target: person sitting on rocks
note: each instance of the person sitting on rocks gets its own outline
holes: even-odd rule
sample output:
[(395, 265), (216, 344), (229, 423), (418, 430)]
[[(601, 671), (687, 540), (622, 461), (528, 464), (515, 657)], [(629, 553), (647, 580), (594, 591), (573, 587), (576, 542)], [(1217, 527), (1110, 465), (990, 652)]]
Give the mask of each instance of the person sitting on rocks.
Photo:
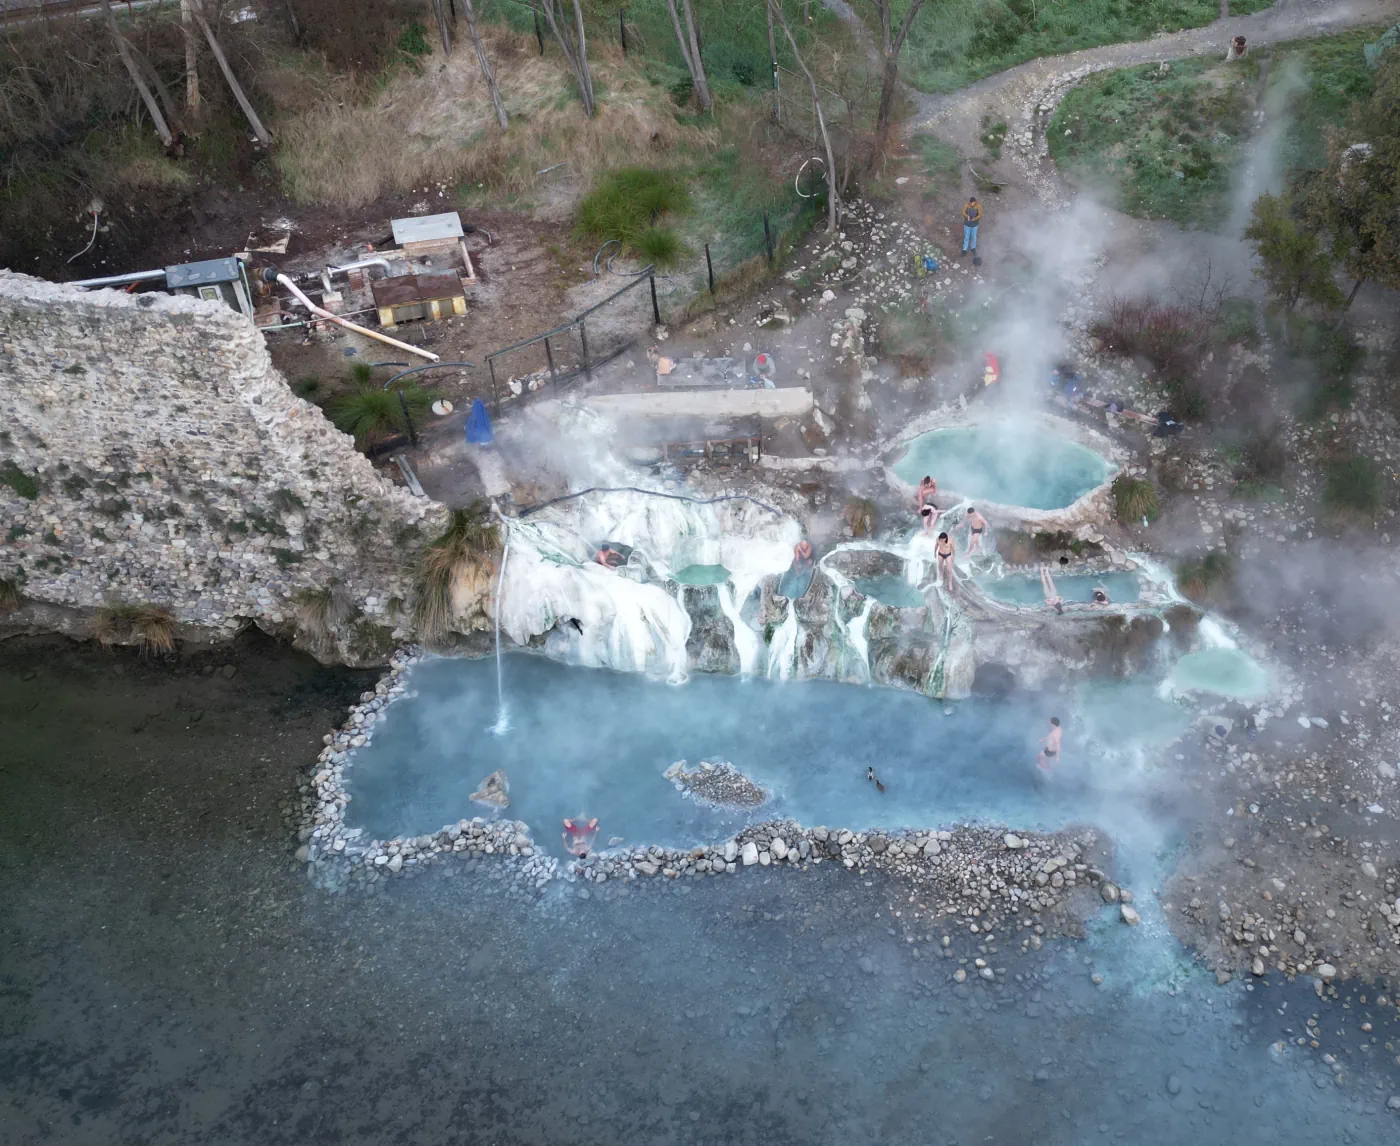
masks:
[(567, 818), (563, 820), (564, 830), (562, 837), (565, 850), (581, 859), (586, 859), (599, 832), (599, 820), (595, 817), (583, 822), (581, 816), (574, 819)]
[(805, 539), (795, 544), (792, 566), (794, 572), (804, 572), (812, 568), (814, 564), (814, 552), (811, 543)]
[(1064, 600), (1057, 592), (1055, 585), (1048, 566), (1041, 566), (1041, 581), (1046, 607), (1051, 608), (1058, 614), (1062, 614), (1064, 610)]
[(973, 507), (967, 507), (967, 519), (969, 530), (968, 556), (982, 552), (982, 542), (988, 528), (988, 524), (985, 518)]
[(926, 505), (933, 506), (937, 492), (937, 482), (931, 475), (925, 475), (920, 481), (916, 497), (916, 508), (921, 510)]
[(625, 564), (626, 558), (621, 552), (605, 543), (600, 547), (595, 555), (595, 561), (608, 569), (616, 569)]

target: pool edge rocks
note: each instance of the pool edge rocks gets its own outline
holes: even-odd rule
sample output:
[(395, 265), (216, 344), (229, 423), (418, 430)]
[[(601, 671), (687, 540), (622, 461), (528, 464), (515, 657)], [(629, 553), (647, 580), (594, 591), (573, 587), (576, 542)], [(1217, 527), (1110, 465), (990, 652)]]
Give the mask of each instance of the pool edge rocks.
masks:
[[(1072, 441), (1102, 457), (1109, 469), (1104, 481), (1065, 507), (1043, 510), (976, 499), (979, 509), (1000, 527), (1020, 528), (1031, 532), (1090, 531), (1113, 518), (1112, 482), (1127, 460), (1126, 452), (1102, 432), (1041, 410), (1018, 414), (1018, 420), (1035, 429)], [(936, 430), (994, 425), (999, 419), (993, 410), (947, 404), (911, 420), (898, 434), (880, 444), (876, 451), (886, 485), (913, 500), (917, 488), (899, 477), (894, 468), (903, 452), (918, 438)], [(944, 490), (945, 497), (964, 499), (962, 491)]]

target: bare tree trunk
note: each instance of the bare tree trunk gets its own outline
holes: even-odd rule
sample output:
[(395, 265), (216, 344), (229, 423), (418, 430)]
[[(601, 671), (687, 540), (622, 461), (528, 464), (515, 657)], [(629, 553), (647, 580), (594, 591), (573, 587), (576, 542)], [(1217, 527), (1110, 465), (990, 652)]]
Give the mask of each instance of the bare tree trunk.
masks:
[(898, 32), (892, 35), (892, 23), (890, 9), (891, 0), (873, 0), (879, 19), (882, 40), (883, 72), (880, 99), (877, 112), (876, 135), (882, 143), (887, 139), (893, 113), (894, 102), (897, 90), (898, 58), (913, 22), (925, 0), (912, 0)]
[(198, 44), (193, 16), (193, 8), (194, 0), (181, 0), (181, 22), (185, 48), (186, 88), (186, 108), (193, 114), (197, 114), (200, 108), (201, 100), (198, 71)]
[(472, 0), (462, 0), (470, 34), (483, 77), (486, 82), (500, 128), (504, 131), (508, 128), (508, 119), (492, 67), (487, 56), (476, 24)]
[(110, 0), (102, 0), (104, 17), (124, 66), (137, 89), (163, 145), (169, 146), (173, 138), (169, 127), (154, 96), (134, 59), (130, 48), (117, 26), (110, 4)]
[(767, 0), (768, 9), (776, 18), (783, 31), (798, 64), (808, 81), (814, 107), (815, 118), (819, 129), (825, 152), (825, 161), (828, 190), (828, 229), (832, 234), (837, 230), (840, 203), (838, 190), (836, 166), (832, 146), (821, 107), (818, 88), (814, 78), (798, 50), (795, 40), (780, 8), (775, 7), (777, 0)]
[(772, 72), (772, 82), (774, 93), (774, 104), (773, 117), (775, 123), (781, 123), (781, 98), (779, 93), (775, 34), (772, 9), (766, 5), (768, 39)]
[(129, 48), (137, 64), (151, 85), (160, 102), (173, 135), (178, 123), (178, 117), (168, 90), (158, 73), (147, 57), (133, 44), (128, 41)]
[(217, 39), (212, 28), (202, 13), (196, 10), (195, 18), (204, 32), (211, 49), (228, 84), (257, 138), (264, 146), (271, 145), (271, 137), (254, 110), (237, 80)]
[(685, 25), (684, 31), (675, 0), (666, 0), (667, 5), (684, 61), (691, 75), (695, 93), (701, 112), (711, 111), (712, 102), (694, 23), (690, 0), (681, 0)]
[(294, 42), (300, 46), (303, 36), (299, 21), (292, 0), (284, 0), (284, 6), (288, 19)]
[(594, 114), (595, 106), (591, 77), (588, 66), (582, 13), (579, 0), (573, 0), (575, 23), (571, 26), (562, 8), (562, 0), (541, 0), (542, 10), (553, 34), (576, 80), (586, 115), (590, 117)]
[(452, 48), (452, 30), (444, 12), (442, 0), (431, 0), (434, 18), (439, 30), (441, 44), (445, 56), (450, 56)]

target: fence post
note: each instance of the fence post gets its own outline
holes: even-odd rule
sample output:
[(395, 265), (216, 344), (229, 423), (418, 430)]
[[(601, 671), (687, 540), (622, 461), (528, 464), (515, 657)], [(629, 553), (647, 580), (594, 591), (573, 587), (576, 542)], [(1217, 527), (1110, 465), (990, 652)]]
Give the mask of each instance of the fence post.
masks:
[(779, 81), (779, 68), (775, 58), (772, 62), (772, 85), (774, 96), (773, 118), (775, 123), (781, 123), (782, 119), (780, 86)]
[(418, 444), (418, 440), (415, 429), (404, 392), (400, 389), (396, 391), (405, 420), (412, 446), (417, 449)]
[(583, 363), (585, 375), (588, 381), (592, 381), (591, 366), (586, 329), (586, 320), (581, 319), (579, 323)]
[(534, 28), (538, 44), (540, 57), (544, 56), (544, 44), (541, 24), (538, 10), (534, 10)]
[(655, 325), (661, 325), (661, 319), (655, 283), (654, 271), (649, 277), (650, 292)]
[(770, 266), (773, 264), (775, 255), (773, 240), (768, 212), (764, 210), (763, 215), (764, 236), (768, 262)]
[(544, 340), (544, 345), (552, 384), (556, 390), (558, 383), (556, 368), (548, 336)]
[(713, 295), (715, 294), (715, 286), (713, 269), (709, 244), (707, 242), (704, 246), (707, 268), (709, 292)]
[(625, 9), (619, 9), (619, 29), (621, 45), (625, 58), (628, 54), (627, 39), (625, 25)]
[(500, 398), (498, 384), (494, 367), (494, 358), (488, 358), (487, 361), (491, 379), (494, 413), (499, 419), (500, 411)]

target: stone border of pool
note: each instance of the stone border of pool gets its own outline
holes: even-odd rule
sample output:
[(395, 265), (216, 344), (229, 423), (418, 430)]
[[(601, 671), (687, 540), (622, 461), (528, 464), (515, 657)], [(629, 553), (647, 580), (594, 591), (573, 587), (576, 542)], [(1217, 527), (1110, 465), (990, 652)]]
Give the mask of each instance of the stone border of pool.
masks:
[[(1043, 510), (978, 500), (978, 507), (997, 525), (1047, 532), (1091, 530), (1113, 518), (1111, 484), (1127, 463), (1128, 454), (1107, 436), (1096, 430), (1042, 411), (1032, 411), (1018, 416), (1034, 427), (1090, 449), (1105, 459), (1111, 471), (1104, 482), (1082, 495), (1068, 506), (1057, 509)], [(982, 407), (946, 404), (910, 421), (898, 434), (882, 443), (876, 450), (887, 486), (912, 498), (916, 488), (894, 474), (895, 451), (902, 451), (916, 438), (934, 430), (992, 425), (1006, 417), (991, 416), (994, 412)], [(960, 500), (968, 495), (950, 489), (942, 492)]]
[(856, 830), (805, 827), (786, 819), (748, 825), (724, 842), (685, 849), (643, 845), (597, 851), (584, 860), (563, 860), (540, 852), (526, 823), (512, 820), (463, 819), (418, 837), (363, 841), (362, 829), (345, 827), (345, 810), (351, 798), (345, 778), (357, 750), (367, 744), (388, 707), (408, 693), (403, 678), (424, 656), (422, 649), (410, 646), (395, 653), (384, 676), (352, 706), (343, 726), (323, 737), (324, 747), (298, 787), (304, 813), (295, 854), (315, 886), (341, 894), (357, 883), (367, 886), (457, 858), (473, 861), (492, 857), (511, 867), (518, 892), (535, 897), (557, 878), (594, 884), (651, 877), (677, 879), (737, 873), (744, 868), (784, 865), (798, 869), (833, 861), (862, 875), (875, 869), (907, 882), (922, 895), (932, 916), (960, 917), (957, 924), (975, 936), (1019, 915), (1022, 928), (1035, 928), (1025, 942), (1037, 946), (1053, 913), (1067, 908), (1070, 895), (1087, 888), (1099, 893), (1080, 902), (1080, 916), (1099, 903), (1119, 903), (1123, 922), (1138, 923), (1130, 892), (1122, 891), (1107, 877), (1098, 831), (1070, 827), (1056, 833), (1012, 833), (1000, 827), (963, 825), (954, 830)]

